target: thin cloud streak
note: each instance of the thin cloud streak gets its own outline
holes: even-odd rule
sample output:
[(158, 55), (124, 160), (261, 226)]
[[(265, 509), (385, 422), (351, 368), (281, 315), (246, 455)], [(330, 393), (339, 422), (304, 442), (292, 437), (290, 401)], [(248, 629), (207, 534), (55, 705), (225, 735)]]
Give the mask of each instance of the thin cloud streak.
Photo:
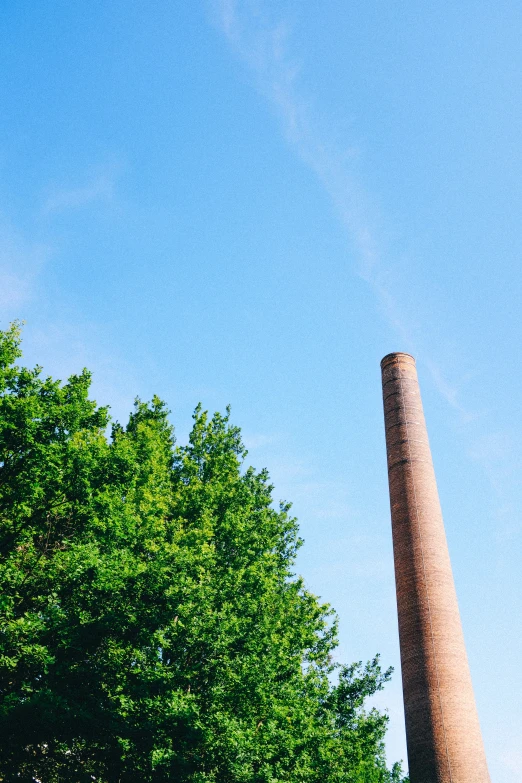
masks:
[(403, 341), (412, 346), (414, 341), (411, 330), (400, 314), (398, 305), (385, 281), (379, 242), (372, 228), (367, 206), (368, 198), (350, 170), (349, 164), (358, 154), (354, 147), (341, 147), (325, 136), (316, 119), (311, 99), (299, 88), (300, 65), (291, 58), (288, 51), (289, 26), (285, 21), (270, 22), (259, 3), (251, 2), (238, 3), (234, 0), (219, 0), (214, 4), (219, 26), (233, 50), (249, 67), (255, 76), (258, 88), (274, 108), (281, 122), (284, 136), (304, 163), (311, 169), (328, 194), (349, 236), (358, 260), (357, 273), (372, 289), (377, 300), (389, 323)]
[(430, 358), (425, 358), (424, 363), (430, 373), (433, 382), (437, 390), (446, 403), (460, 415), (461, 422), (465, 424), (470, 422), (478, 418), (478, 414), (473, 413), (465, 408), (459, 401), (459, 389), (448, 381), (439, 365)]
[(21, 236), (5, 221), (0, 221), (0, 308), (2, 320), (20, 317), (20, 310), (34, 298), (38, 277), (51, 252), (49, 247), (40, 243), (31, 243)]
[(53, 185), (50, 189), (42, 207), (42, 214), (47, 216), (66, 211), (77, 209), (97, 203), (108, 203), (114, 200), (116, 183), (120, 173), (120, 166), (102, 166), (94, 169), (86, 179), (85, 183), (70, 187)]

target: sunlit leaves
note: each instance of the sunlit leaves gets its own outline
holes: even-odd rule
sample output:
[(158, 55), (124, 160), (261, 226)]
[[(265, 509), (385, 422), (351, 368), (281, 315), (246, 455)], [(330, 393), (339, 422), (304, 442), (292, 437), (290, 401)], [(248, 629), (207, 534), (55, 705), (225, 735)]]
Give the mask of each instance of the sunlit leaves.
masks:
[(336, 615), (313, 596), (293, 572), (294, 557), (301, 542), (288, 505), (274, 508), (268, 474), (247, 467), (239, 429), (230, 424), (229, 414), (209, 416), (198, 407), (188, 445), (176, 446), (165, 406), (156, 398), (148, 405), (138, 400), (126, 426), (115, 424), (107, 438), (108, 414), (88, 398), (90, 375), (86, 371), (63, 384), (13, 364), (19, 357), (17, 328), (0, 335), (0, 691), (0, 778), (5, 781), (176, 781), (191, 783), (382, 783), (400, 780), (400, 770), (387, 771), (382, 748), (387, 716), (364, 709), (365, 699), (384, 685), (390, 673), (381, 671), (378, 660), (336, 670), (331, 661), (336, 641)]

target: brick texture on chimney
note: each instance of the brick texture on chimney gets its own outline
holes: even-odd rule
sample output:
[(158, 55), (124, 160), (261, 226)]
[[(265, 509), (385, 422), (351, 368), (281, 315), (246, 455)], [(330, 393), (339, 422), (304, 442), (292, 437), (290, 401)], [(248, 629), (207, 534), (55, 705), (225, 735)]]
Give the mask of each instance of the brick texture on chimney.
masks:
[(408, 354), (392, 353), (381, 361), (385, 425), (402, 673), (410, 783), (490, 783), (472, 686), (443, 522), (414, 359)]

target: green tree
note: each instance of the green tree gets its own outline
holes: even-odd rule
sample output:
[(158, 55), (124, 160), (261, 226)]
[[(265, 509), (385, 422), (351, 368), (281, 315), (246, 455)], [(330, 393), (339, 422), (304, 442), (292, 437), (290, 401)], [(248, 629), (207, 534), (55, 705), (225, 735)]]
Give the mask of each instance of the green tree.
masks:
[(287, 505), (274, 510), (267, 472), (244, 467), (245, 454), (238, 428), (231, 425), (228, 414), (210, 417), (198, 407), (188, 445), (176, 446), (165, 406), (156, 398), (148, 405), (138, 400), (125, 428), (115, 423), (108, 438), (109, 413), (89, 399), (90, 374), (86, 371), (62, 383), (41, 377), (41, 370), (16, 366), (21, 350), (18, 327), (0, 334), (0, 703), (0, 781), (127, 783), (131, 781), (206, 783), (400, 783), (401, 768), (386, 769), (383, 746), (387, 716), (364, 708), (365, 701), (388, 681), (391, 671), (382, 671), (378, 660), (336, 669), (330, 658), (336, 643), (336, 616), (328, 606), (320, 604), (291, 570), (300, 539)]

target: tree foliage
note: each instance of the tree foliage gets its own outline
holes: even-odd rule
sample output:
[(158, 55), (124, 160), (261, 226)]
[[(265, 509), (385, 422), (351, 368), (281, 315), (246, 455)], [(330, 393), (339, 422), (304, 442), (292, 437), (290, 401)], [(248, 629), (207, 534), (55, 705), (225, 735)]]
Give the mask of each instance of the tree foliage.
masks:
[(41, 377), (41, 370), (16, 366), (20, 353), (18, 328), (0, 334), (0, 721), (0, 779), (4, 781), (81, 782), (280, 783), (399, 783), (400, 768), (386, 768), (383, 745), (387, 716), (364, 708), (366, 698), (381, 688), (391, 674), (382, 671), (378, 660), (335, 669), (331, 657), (336, 641), (336, 615), (309, 592), (291, 569), (300, 540), (287, 504), (274, 509), (268, 473), (244, 467), (245, 450), (228, 414), (210, 417), (197, 407), (188, 446), (177, 446), (164, 404), (156, 398), (148, 405), (138, 400), (125, 428), (115, 423), (108, 437), (109, 413), (89, 399), (90, 375), (86, 370), (63, 383)]

